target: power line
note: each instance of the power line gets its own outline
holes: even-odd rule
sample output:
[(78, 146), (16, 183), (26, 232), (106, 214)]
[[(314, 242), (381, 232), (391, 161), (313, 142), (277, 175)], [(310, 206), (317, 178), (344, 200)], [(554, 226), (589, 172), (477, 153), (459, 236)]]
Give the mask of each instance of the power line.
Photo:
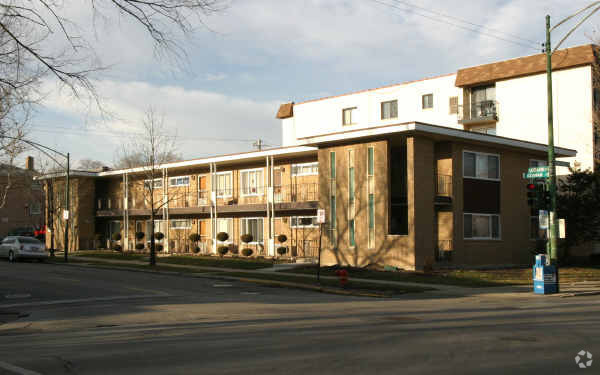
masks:
[(517, 35), (505, 32), (504, 31), (492, 28), (466, 20), (450, 15), (446, 14), (433, 10), (413, 4), (409, 2), (401, 0), (390, 0), (404, 5), (418, 9), (420, 9), (433, 14), (451, 19), (467, 24), (483, 29), (487, 29), (488, 30), (496, 33), (501, 34), (526, 42), (531, 43), (537, 46), (539, 44), (538, 41), (534, 41), (529, 39), (523, 38)]
[(484, 32), (480, 30), (461, 25), (442, 19), (418, 12), (413, 9), (402, 8), (402, 7), (382, 1), (378, 0), (370, 0), (373, 2), (392, 8), (400, 10), (404, 12), (410, 13), (429, 19), (433, 21), (442, 23), (476, 33), (500, 40), (517, 45), (531, 49), (539, 50), (539, 45), (525, 44), (525, 43), (501, 37), (497, 35)]

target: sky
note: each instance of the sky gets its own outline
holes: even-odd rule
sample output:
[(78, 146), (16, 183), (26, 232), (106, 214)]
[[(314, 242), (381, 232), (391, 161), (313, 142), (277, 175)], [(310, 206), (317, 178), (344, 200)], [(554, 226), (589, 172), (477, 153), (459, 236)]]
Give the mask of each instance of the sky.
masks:
[[(32, 122), (30, 138), (71, 154), (74, 161), (88, 158), (112, 164), (117, 149), (139, 134), (144, 113), (151, 107), (163, 116), (166, 128), (176, 140), (179, 152), (184, 159), (253, 150), (252, 142), (260, 138), (269, 146), (280, 146), (280, 121), (275, 118), (279, 105), (291, 101), (300, 101), (450, 73), (462, 68), (541, 52), (540, 44), (545, 38), (545, 15), (550, 14), (553, 20), (560, 20), (592, 2), (573, 0), (486, 0), (224, 0), (224, 10), (202, 18), (191, 38), (178, 40), (188, 56), (184, 61), (176, 61), (168, 56), (156, 56), (153, 43), (140, 25), (107, 9), (101, 22), (92, 22), (88, 2), (71, 1), (65, 9), (66, 16), (79, 27), (107, 70), (92, 76), (104, 108), (112, 115), (100, 120), (92, 110), (49, 79), (43, 85), (46, 95)], [(600, 21), (600, 11), (569, 38), (564, 47), (588, 43)], [(568, 31), (570, 24), (553, 32), (554, 42)]]

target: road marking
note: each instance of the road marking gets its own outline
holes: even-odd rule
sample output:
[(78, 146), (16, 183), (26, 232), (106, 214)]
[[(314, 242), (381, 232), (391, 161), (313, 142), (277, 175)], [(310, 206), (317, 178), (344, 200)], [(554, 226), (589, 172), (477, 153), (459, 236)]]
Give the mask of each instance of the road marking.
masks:
[(75, 299), (70, 299), (47, 301), (30, 302), (26, 303), (14, 304), (10, 304), (0, 305), (0, 308), (25, 307), (30, 306), (42, 306), (53, 305), (68, 304), (86, 302), (93, 302), (110, 301), (130, 299), (149, 298), (164, 297), (168, 297), (172, 295), (165, 293), (155, 293), (157, 294), (137, 295), (114, 296), (102, 297), (91, 298)]
[(30, 298), (31, 296), (31, 294), (25, 293), (21, 294), (9, 294), (5, 295), (5, 298), (8, 299), (19, 299)]
[(232, 284), (213, 284), (213, 287), (232, 287)]
[(5, 362), (0, 361), (0, 368), (10, 371), (17, 374), (24, 375), (41, 375), (43, 374), (34, 371), (15, 366)]
[(257, 292), (241, 292), (241, 294), (246, 295), (257, 295), (261, 293)]

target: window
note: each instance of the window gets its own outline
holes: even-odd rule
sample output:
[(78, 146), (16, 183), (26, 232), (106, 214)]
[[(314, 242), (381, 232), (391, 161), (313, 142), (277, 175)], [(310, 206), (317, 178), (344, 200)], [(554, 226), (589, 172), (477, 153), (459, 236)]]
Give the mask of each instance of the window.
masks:
[(241, 183), (241, 191), (242, 195), (259, 195), (263, 193), (263, 186), (264, 182), (263, 177), (263, 169), (256, 169), (254, 170), (247, 170), (241, 171), (240, 175)]
[(231, 242), (233, 235), (233, 219), (229, 218), (217, 218), (216, 227), (216, 233), (224, 232), (228, 234), (229, 236), (227, 243)]
[(485, 134), (492, 135), (496, 135), (496, 127), (494, 126), (488, 126), (486, 127), (474, 127), (470, 129), (470, 131)]
[(330, 152), (330, 177), (329, 181), (330, 185), (330, 210), (329, 214), (330, 218), (330, 226), (329, 231), (330, 237), (329, 237), (331, 244), (335, 246), (336, 242), (336, 216), (336, 152)]
[(497, 155), (464, 151), (463, 154), (463, 176), (467, 178), (473, 178), (495, 180), (499, 180), (500, 172), (500, 157)]
[(478, 214), (464, 213), (464, 239), (500, 239), (500, 215)]
[(458, 97), (456, 96), (454, 96), (449, 98), (449, 114), (458, 114)]
[[(163, 186), (163, 182), (162, 178), (155, 178), (152, 185), (153, 189), (161, 189)], [(144, 180), (144, 184), (145, 188), (149, 189), (150, 187), (150, 182), (151, 180), (147, 179), (149, 180)]]
[(251, 234), (253, 239), (252, 243), (263, 243), (263, 231), (264, 233), (263, 224), (263, 218), (242, 218), (241, 221), (241, 226), (240, 230), (242, 235), (245, 234)]
[(335, 179), (336, 175), (336, 167), (335, 152), (330, 152), (330, 177), (331, 179)]
[(216, 177), (217, 181), (216, 187), (217, 191), (217, 197), (232, 197), (232, 172), (230, 171), (228, 172), (221, 172), (217, 173)]
[(313, 228), (318, 227), (317, 218), (316, 216), (302, 216), (300, 217), (291, 217), (290, 222), (290, 226), (293, 228)]
[(594, 88), (593, 91), (593, 107), (596, 111), (600, 109), (600, 89), (598, 88)]
[(173, 229), (177, 230), (186, 229), (191, 229), (192, 225), (191, 220), (189, 219), (178, 219), (176, 220), (171, 220), (170, 223), (170, 228)]
[(496, 116), (495, 88), (494, 84), (490, 86), (485, 86), (481, 87), (473, 88), (471, 92), (471, 118), (475, 119), (478, 118), (484, 118)]
[(356, 112), (357, 107), (353, 107), (351, 108), (347, 108), (342, 110), (342, 124), (345, 125), (353, 125), (354, 123)]
[(187, 186), (189, 185), (190, 177), (188, 176), (180, 176), (176, 177), (173, 177), (169, 178), (169, 185), (170, 187), (183, 186)]
[(40, 202), (35, 202), (35, 201), (30, 204), (30, 215), (39, 215), (41, 212), (41, 206)]
[[(160, 232), (166, 235), (166, 221), (164, 220), (154, 220), (154, 233), (156, 233)], [(146, 235), (145, 237), (147, 242), (150, 242), (151, 226), (151, 221), (149, 220), (147, 221), (146, 222)]]
[(348, 150), (349, 165), (348, 182), (349, 190), (348, 188), (349, 198), (348, 210), (349, 242), (350, 246), (356, 246), (355, 239), (355, 193), (354, 158), (354, 154), (353, 150)]
[(433, 94), (426, 94), (422, 96), (422, 109), (432, 109), (433, 107)]
[(398, 117), (398, 101), (396, 100), (391, 100), (393, 101), (389, 101), (383, 102), (381, 104), (381, 118), (382, 120), (387, 119), (393, 119)]
[(296, 164), (292, 164), (291, 170), (292, 176), (318, 175), (318, 162), (314, 162), (312, 163)]
[(530, 159), (529, 162), (529, 166), (530, 168), (534, 168), (546, 166), (548, 165), (548, 162), (546, 160), (542, 160)]

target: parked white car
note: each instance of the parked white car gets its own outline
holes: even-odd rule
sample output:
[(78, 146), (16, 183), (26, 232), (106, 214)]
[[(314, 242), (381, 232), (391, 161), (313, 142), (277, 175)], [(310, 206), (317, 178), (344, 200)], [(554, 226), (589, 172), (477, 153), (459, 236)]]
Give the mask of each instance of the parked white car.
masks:
[(6, 257), (11, 263), (19, 259), (37, 259), (42, 261), (48, 257), (44, 244), (38, 240), (32, 237), (14, 236), (8, 236), (1, 241), (0, 248), (0, 257)]

